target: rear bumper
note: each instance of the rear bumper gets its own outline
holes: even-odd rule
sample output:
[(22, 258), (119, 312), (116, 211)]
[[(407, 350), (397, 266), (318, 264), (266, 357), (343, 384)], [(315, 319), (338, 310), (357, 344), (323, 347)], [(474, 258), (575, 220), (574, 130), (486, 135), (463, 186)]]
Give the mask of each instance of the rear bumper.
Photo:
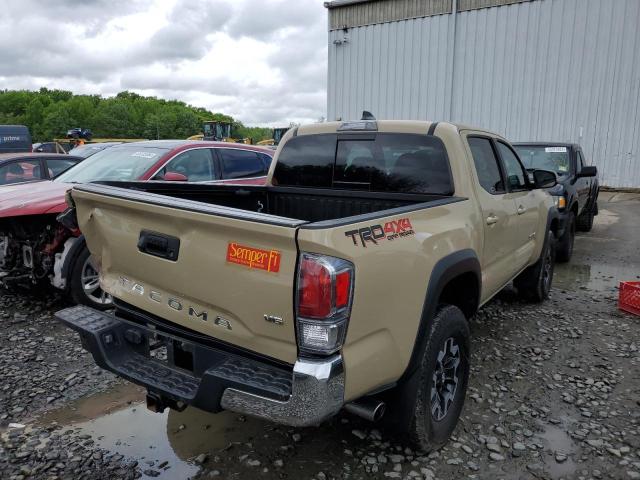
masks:
[(323, 360), (299, 359), (292, 368), (276, 365), (199, 343), (158, 329), (153, 325), (135, 323), (112, 314), (102, 312), (83, 306), (76, 306), (55, 313), (59, 320), (80, 334), (84, 348), (90, 352), (98, 365), (128, 380), (147, 388), (150, 396), (163, 406), (183, 407), (188, 404), (213, 413), (224, 409), (265, 419), (290, 426), (304, 426), (315, 425), (340, 411), (344, 402), (344, 371), (341, 354)]

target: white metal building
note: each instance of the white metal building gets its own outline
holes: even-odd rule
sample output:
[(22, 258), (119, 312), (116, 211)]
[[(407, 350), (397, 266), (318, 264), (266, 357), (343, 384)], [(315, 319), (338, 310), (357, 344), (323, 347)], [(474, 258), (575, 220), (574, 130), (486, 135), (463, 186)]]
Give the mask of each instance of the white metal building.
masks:
[(616, 187), (640, 187), (640, 0), (338, 0), (324, 4), (329, 11), (328, 119), (357, 119), (365, 109), (381, 119), (413, 119), (450, 120), (492, 129), (513, 141), (568, 141), (580, 143), (593, 164), (598, 166), (601, 184)]

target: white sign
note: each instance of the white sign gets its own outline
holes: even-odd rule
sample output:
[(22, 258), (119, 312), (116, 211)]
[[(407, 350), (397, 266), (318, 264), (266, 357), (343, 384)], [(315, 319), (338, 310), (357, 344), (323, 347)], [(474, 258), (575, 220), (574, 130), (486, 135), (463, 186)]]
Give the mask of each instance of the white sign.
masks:
[(567, 147), (561, 146), (559, 147), (546, 147), (545, 150), (546, 153), (566, 153), (567, 151)]
[(156, 153), (148, 152), (136, 152), (131, 155), (133, 157), (152, 158), (153, 158), (157, 155)]

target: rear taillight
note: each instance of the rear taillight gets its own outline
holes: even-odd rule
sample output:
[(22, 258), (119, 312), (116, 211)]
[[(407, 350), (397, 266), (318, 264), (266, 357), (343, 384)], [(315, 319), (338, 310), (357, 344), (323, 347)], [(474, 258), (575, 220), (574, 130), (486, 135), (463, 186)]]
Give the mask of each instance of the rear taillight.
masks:
[(302, 253), (300, 257), (297, 286), (296, 315), (299, 348), (303, 351), (325, 354), (333, 353), (342, 347), (350, 314), (353, 294), (354, 268), (352, 263), (345, 260), (329, 256), (307, 253)]

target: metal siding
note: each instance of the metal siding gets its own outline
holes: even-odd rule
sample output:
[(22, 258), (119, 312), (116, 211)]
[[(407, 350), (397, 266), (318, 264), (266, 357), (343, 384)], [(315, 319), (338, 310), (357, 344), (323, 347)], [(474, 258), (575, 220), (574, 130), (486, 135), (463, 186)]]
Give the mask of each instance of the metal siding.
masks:
[(511, 4), (527, 2), (533, 0), (457, 0), (459, 1), (457, 10), (460, 12), (463, 11), (468, 11), (478, 9), (482, 9), (492, 7), (503, 6)]
[[(403, 20), (452, 13), (452, 0), (371, 0), (363, 2), (343, 5), (329, 5), (329, 26), (331, 30), (356, 27)], [(458, 11), (468, 11), (531, 1), (533, 0), (458, 0)]]
[(430, 16), (451, 13), (452, 0), (375, 0), (367, 2), (358, 3), (342, 6), (329, 7), (329, 26), (330, 30), (355, 27)]
[[(640, 23), (640, 2), (636, 0), (605, 2), (598, 0), (534, 0), (506, 6), (463, 11), (455, 15), (441, 15), (359, 27), (348, 30), (349, 43), (335, 46), (332, 41), (344, 35), (342, 31), (330, 31), (329, 36), (329, 82), (328, 118), (358, 118), (364, 108), (380, 118), (450, 120), (491, 129), (515, 141), (568, 141), (581, 143), (588, 161), (597, 166), (602, 185), (640, 188), (640, 34), (637, 27)], [(458, 0), (461, 9), (470, 3)]]

